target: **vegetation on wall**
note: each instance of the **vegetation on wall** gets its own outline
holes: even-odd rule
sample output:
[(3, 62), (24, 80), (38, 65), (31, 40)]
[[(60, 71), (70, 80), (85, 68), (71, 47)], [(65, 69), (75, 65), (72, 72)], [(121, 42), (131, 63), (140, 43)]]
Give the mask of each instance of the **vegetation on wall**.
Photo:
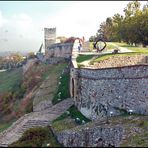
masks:
[(52, 126), (56, 132), (58, 132), (69, 129), (73, 128), (79, 125), (82, 125), (91, 121), (91, 120), (87, 118), (79, 111), (78, 110), (76, 106), (72, 105), (68, 110), (52, 122)]
[[(66, 69), (63, 69), (63, 71), (59, 78), (58, 87), (56, 92), (53, 98), (52, 103), (55, 104), (63, 100), (64, 99), (71, 97), (70, 96), (69, 84), (70, 78), (70, 73), (68, 68), (64, 68)], [(65, 67), (68, 66), (67, 64)]]
[(83, 124), (83, 121), (86, 123), (90, 121), (91, 121), (91, 120), (87, 118), (78, 110), (76, 106), (72, 105), (66, 112), (53, 121), (54, 122), (65, 119), (65, 118), (70, 117), (73, 119), (75, 119), (75, 122), (78, 124)]

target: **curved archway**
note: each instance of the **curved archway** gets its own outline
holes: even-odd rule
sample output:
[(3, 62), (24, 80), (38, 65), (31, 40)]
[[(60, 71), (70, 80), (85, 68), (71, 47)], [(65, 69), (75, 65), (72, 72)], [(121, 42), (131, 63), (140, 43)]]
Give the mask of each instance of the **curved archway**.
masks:
[[(84, 42), (83, 39), (80, 38), (76, 38), (74, 40), (73, 48), (76, 49), (76, 50), (79, 49), (80, 50), (80, 48), (82, 49), (84, 44)], [(79, 47), (81, 47), (79, 48)]]
[(76, 40), (79, 40), (79, 44), (80, 42), (83, 43), (84, 42), (83, 39), (77, 37), (77, 38), (74, 39), (74, 43)]

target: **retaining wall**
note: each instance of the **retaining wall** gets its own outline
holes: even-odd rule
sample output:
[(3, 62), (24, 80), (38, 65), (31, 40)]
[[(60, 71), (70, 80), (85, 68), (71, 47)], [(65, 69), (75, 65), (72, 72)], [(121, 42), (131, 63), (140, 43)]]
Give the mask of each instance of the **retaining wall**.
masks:
[(148, 115), (148, 65), (136, 65), (134, 66), (118, 67), (114, 68), (94, 69), (83, 69), (71, 68), (71, 96), (74, 97), (75, 104), (82, 113), (87, 117), (93, 120), (100, 119), (110, 115), (110, 112), (113, 112), (113, 115), (119, 115), (123, 110), (126, 111), (133, 110), (134, 113), (143, 114)]

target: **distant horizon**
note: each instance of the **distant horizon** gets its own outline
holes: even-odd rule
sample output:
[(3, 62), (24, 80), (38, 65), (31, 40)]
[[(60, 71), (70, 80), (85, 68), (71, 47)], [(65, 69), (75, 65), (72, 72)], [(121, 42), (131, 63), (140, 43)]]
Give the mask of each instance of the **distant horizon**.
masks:
[[(71, 1), (30, 1), (1, 1), (0, 4), (0, 44), (1, 44), (0, 48), (0, 52), (5, 51), (29, 51), (38, 52), (39, 48), (42, 43), (44, 44), (44, 31), (43, 33), (44, 28), (51, 28), (56, 27), (57, 31), (57, 37), (59, 36), (72, 37), (70, 36), (78, 37), (82, 38), (84, 36), (87, 41), (91, 36), (96, 34), (101, 22), (105, 21), (107, 17), (112, 17), (116, 13), (123, 14), (123, 10), (130, 1)], [(142, 5), (146, 4), (146, 1), (139, 1)]]

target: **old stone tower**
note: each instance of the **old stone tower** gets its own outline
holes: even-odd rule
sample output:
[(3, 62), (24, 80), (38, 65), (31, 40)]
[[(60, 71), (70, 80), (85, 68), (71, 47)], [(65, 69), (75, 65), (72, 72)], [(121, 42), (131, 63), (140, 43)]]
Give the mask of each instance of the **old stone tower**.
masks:
[(47, 49), (47, 48), (51, 46), (51, 45), (56, 43), (56, 28), (44, 28), (44, 32), (45, 46), (45, 53)]

